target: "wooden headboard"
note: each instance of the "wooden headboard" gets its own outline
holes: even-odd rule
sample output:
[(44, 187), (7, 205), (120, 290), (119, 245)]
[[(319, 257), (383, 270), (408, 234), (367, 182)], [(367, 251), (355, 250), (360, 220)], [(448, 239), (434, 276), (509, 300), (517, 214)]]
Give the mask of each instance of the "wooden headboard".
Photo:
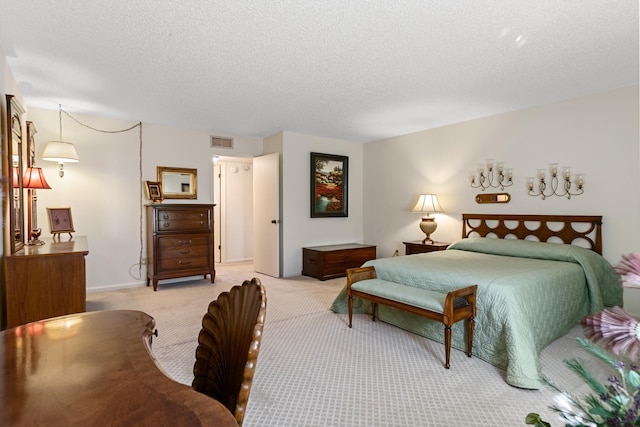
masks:
[(545, 242), (551, 239), (567, 244), (578, 244), (602, 255), (602, 236), (601, 232), (602, 216), (562, 215), (530, 215), (508, 214), (462, 214), (463, 220), (462, 237), (489, 237), (525, 239), (530, 236), (541, 242)]

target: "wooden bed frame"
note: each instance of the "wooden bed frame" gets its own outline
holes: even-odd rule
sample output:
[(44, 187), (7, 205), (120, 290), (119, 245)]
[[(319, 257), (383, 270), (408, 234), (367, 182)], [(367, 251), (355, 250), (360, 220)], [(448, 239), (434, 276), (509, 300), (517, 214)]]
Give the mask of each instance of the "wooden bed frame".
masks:
[(462, 214), (463, 222), (462, 237), (488, 237), (526, 239), (532, 237), (541, 242), (545, 242), (551, 239), (567, 244), (578, 244), (602, 255), (602, 216), (562, 215), (532, 215), (510, 214)]

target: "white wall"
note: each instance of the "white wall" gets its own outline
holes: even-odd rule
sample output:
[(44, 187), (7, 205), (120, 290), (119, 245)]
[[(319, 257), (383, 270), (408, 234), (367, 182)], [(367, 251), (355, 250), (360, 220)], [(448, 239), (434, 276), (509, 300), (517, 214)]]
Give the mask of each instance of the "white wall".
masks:
[[(638, 89), (636, 85), (585, 97), (466, 122), (365, 144), (364, 149), (364, 241), (378, 245), (378, 256), (390, 256), (396, 248), (404, 254), (403, 240), (418, 240), (424, 236), (418, 227), (420, 215), (408, 212), (420, 192), (437, 193), (446, 213), (436, 215), (439, 227), (432, 237), (441, 241), (454, 241), (461, 236), (461, 213), (581, 214), (586, 215), (603, 215), (603, 233), (604, 257), (616, 264), (623, 253), (640, 251), (640, 160)], [(537, 169), (547, 167), (551, 161), (586, 173), (585, 194), (569, 199), (554, 196), (545, 200), (528, 196), (525, 184), (527, 177), (534, 176)], [(469, 186), (468, 173), (489, 158), (505, 161), (507, 167), (514, 168), (514, 185), (506, 190), (513, 197), (509, 204), (476, 204), (474, 198), (480, 191)], [(624, 299), (639, 313), (640, 299), (628, 291)]]
[[(282, 247), (283, 277), (300, 275), (302, 268), (302, 247), (327, 244), (350, 243), (363, 243), (363, 164), (362, 160), (363, 144), (348, 141), (317, 137), (285, 131), (282, 135), (283, 145), (282, 168)], [(340, 218), (310, 218), (310, 156), (311, 152), (348, 156), (348, 217)]]
[[(213, 203), (212, 158), (214, 154), (237, 155), (242, 156), (259, 154), (262, 150), (261, 138), (235, 137), (235, 150), (211, 149), (209, 145), (210, 133), (143, 123), (141, 150), (139, 128), (123, 133), (103, 133), (80, 125), (63, 114), (63, 139), (74, 143), (81, 162), (66, 165), (64, 178), (57, 177), (57, 165), (40, 159), (47, 141), (58, 138), (58, 111), (32, 108), (28, 110), (28, 119), (34, 122), (38, 130), (36, 137), (36, 152), (37, 164), (42, 167), (52, 190), (38, 191), (38, 220), (45, 236), (49, 234), (46, 207), (71, 207), (76, 235), (88, 236), (90, 250), (87, 260), (87, 287), (89, 291), (138, 285), (145, 280), (145, 268), (139, 266), (140, 256), (145, 257), (143, 204), (147, 204), (143, 184), (146, 180), (156, 181), (156, 166), (196, 168), (198, 172), (198, 200), (165, 200), (165, 203)], [(131, 127), (136, 123), (71, 113), (79, 121), (95, 129), (113, 131)]]

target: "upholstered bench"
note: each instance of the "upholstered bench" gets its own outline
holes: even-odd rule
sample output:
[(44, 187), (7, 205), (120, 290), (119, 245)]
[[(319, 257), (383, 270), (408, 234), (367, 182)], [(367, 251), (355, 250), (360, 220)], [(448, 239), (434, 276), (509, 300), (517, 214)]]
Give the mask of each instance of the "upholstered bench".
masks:
[(372, 318), (375, 322), (377, 304), (381, 304), (407, 311), (443, 323), (444, 327), (445, 363), (445, 368), (449, 370), (450, 364), (451, 332), (451, 326), (461, 320), (467, 320), (467, 355), (471, 358), (474, 327), (474, 320), (476, 312), (476, 297), (477, 285), (467, 287), (451, 291), (446, 294), (379, 279), (373, 266), (346, 269), (347, 284), (349, 328), (352, 328), (353, 302), (353, 297), (358, 297), (372, 302)]

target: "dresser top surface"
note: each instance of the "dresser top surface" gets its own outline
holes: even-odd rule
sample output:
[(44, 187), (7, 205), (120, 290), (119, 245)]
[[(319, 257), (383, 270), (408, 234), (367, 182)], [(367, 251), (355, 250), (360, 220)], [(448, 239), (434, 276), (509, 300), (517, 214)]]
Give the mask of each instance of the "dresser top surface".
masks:
[(56, 238), (46, 237), (40, 239), (46, 243), (43, 245), (26, 245), (19, 251), (11, 255), (11, 257), (32, 256), (43, 256), (67, 254), (77, 253), (81, 253), (85, 255), (89, 253), (88, 241), (86, 236), (77, 236), (69, 237), (65, 235)]

